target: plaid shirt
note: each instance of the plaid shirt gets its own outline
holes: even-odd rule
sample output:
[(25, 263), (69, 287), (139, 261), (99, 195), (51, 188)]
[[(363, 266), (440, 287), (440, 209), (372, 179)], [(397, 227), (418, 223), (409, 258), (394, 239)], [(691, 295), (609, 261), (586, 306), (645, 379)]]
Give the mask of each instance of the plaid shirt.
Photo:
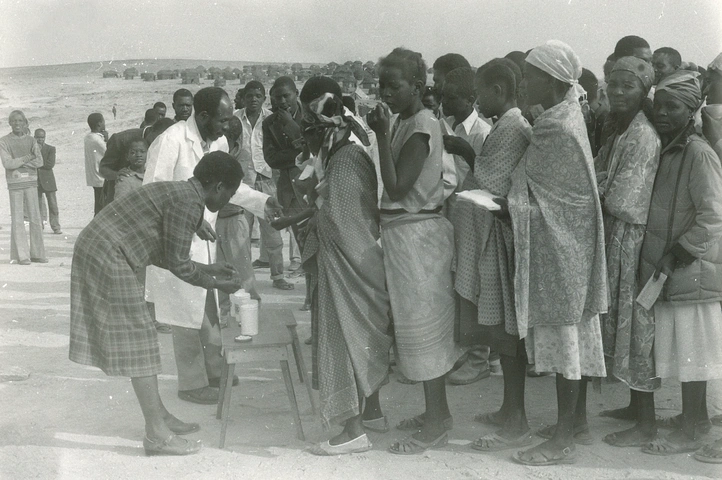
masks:
[(120, 250), (133, 270), (153, 265), (166, 269), (182, 280), (192, 285), (210, 289), (214, 287), (214, 278), (200, 271), (189, 256), (192, 238), (203, 220), (204, 206), (201, 183), (192, 177), (186, 182), (158, 182), (144, 186), (111, 203), (99, 213), (81, 233), (76, 244), (75, 254), (95, 256), (105, 268), (104, 260), (109, 252)]

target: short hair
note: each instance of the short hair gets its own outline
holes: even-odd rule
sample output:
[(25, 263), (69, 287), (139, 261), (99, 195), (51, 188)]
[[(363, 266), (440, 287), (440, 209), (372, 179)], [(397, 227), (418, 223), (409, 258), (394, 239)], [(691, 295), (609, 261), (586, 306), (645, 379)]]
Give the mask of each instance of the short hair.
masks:
[(378, 68), (398, 68), (401, 72), (404, 79), (411, 83), (417, 81), (421, 81), (425, 86), (427, 77), (427, 68), (421, 54), (401, 47), (397, 47), (388, 55), (380, 59), (378, 63)]
[(513, 61), (518, 67), (522, 71), (527, 55), (527, 53), (519, 51), (512, 51), (505, 55), (504, 58)]
[(149, 126), (153, 124), (158, 120), (159, 116), (158, 112), (154, 109), (156, 108), (150, 108), (152, 109), (147, 109), (144, 116), (144, 120), (145, 124)]
[(457, 87), (459, 96), (466, 98), (475, 96), (474, 91), (474, 86), (475, 70), (470, 67), (460, 67), (449, 72), (446, 76), (444, 86), (452, 84)]
[(153, 109), (160, 108), (167, 109), (166, 104), (160, 101), (158, 101), (153, 105)]
[(206, 87), (199, 90), (196, 94), (193, 100), (193, 105), (194, 111), (198, 114), (205, 111), (211, 116), (215, 116), (220, 104), (222, 98), (228, 97), (227, 91), (219, 87)]
[(356, 114), (356, 103), (353, 97), (349, 95), (343, 95), (342, 98), (343, 105), (352, 112)]
[(487, 86), (491, 85), (498, 84), (504, 87), (511, 98), (517, 98), (519, 86), (522, 79), (522, 73), (520, 68), (513, 60), (506, 58), (496, 58), (479, 67), (476, 73), (476, 80)]
[(193, 99), (193, 95), (188, 89), (182, 88), (177, 90), (176, 90), (173, 95), (173, 103), (175, 103), (181, 98), (186, 98), (191, 97), (189, 98)]
[(257, 80), (251, 80), (241, 89), (238, 91), (242, 91), (245, 96), (245, 92), (252, 89), (257, 89), (261, 91), (262, 95), (266, 94), (264, 85), (259, 81)]
[(448, 53), (436, 59), (433, 65), (433, 70), (438, 71), (444, 74), (447, 74), (453, 70), (464, 67), (470, 67), (470, 64), (465, 57), (456, 53)]
[(272, 89), (286, 87), (292, 88), (294, 91), (298, 91), (296, 85), (294, 81), (291, 77), (287, 76), (280, 76), (275, 80), (273, 84)]
[(41, 131), (44, 134), (46, 134), (46, 131), (44, 129), (40, 128), (39, 128), (35, 130), (34, 135), (35, 136), (37, 136)]
[(305, 104), (309, 103), (325, 93), (330, 93), (342, 98), (342, 90), (338, 83), (330, 77), (326, 76), (313, 76), (304, 85), (299, 96), (300, 101)]
[(604, 65), (603, 66), (603, 71), (605, 78), (611, 75), (612, 70), (616, 62), (616, 58), (614, 54), (610, 54), (605, 61)]
[(679, 68), (682, 63), (682, 59), (680, 53), (676, 49), (669, 47), (662, 47), (654, 51), (654, 55), (660, 54), (667, 55), (670, 59), (674, 67)]
[(9, 120), (14, 116), (18, 116), (22, 117), (23, 120), (26, 125), (29, 123), (24, 113), (20, 110), (14, 110), (9, 114), (8, 119)]
[(437, 104), (440, 100), (441, 94), (437, 89), (432, 86), (427, 86), (423, 89), (421, 97), (422, 99), (429, 96), (433, 96)]
[(95, 112), (90, 114), (87, 119), (87, 122), (91, 130), (96, 128), (104, 119), (103, 115), (100, 113)]
[(200, 181), (201, 185), (205, 187), (212, 184), (219, 182), (228, 187), (237, 188), (244, 176), (243, 170), (239, 162), (226, 152), (218, 151), (214, 151), (203, 156), (200, 161), (194, 169), (193, 176)]
[(579, 79), (579, 83), (584, 89), (587, 93), (587, 100), (591, 102), (597, 99), (598, 93), (598, 80), (593, 72), (583, 67), (582, 73)]
[(619, 59), (626, 56), (634, 56), (634, 50), (640, 48), (650, 48), (649, 43), (644, 39), (638, 36), (630, 35), (622, 38), (616, 44), (614, 51), (614, 55), (616, 59)]

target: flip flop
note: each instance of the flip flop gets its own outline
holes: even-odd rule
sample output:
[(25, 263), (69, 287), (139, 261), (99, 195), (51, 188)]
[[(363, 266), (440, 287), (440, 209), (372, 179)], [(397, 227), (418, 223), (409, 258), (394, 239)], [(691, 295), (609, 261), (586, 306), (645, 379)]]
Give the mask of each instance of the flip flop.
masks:
[(489, 412), (481, 414), (474, 415), (474, 421), (484, 424), (496, 426), (502, 426), (504, 422), (502, 419), (497, 419), (501, 416), (498, 411), (496, 412)]
[[(404, 431), (419, 430), (424, 426), (425, 422), (425, 418), (423, 413), (410, 418), (405, 419), (400, 422), (396, 425), (396, 429)], [(448, 431), (453, 429), (453, 417), (450, 416), (443, 420), (444, 427)]]
[[(590, 433), (587, 425), (585, 426), (574, 427), (574, 435), (573, 435), (575, 444), (584, 445), (590, 445), (594, 443), (594, 440)], [(555, 433), (556, 425), (550, 425), (539, 429), (536, 433), (538, 436), (544, 439), (551, 439)]]
[(513, 455), (514, 460), (524, 465), (531, 466), (546, 466), (564, 464), (572, 464), (576, 462), (576, 450), (571, 447), (566, 447), (560, 452), (562, 456), (556, 457), (550, 457), (543, 453), (539, 452), (533, 452), (532, 455), (538, 454), (543, 458), (538, 460), (525, 460), (520, 456), (530, 451), (520, 451)]
[(376, 419), (366, 420), (362, 420), (362, 424), (364, 429), (379, 433), (385, 433), (389, 431), (389, 425), (387, 417), (385, 416)]
[(702, 448), (695, 452), (694, 457), (698, 461), (706, 463), (718, 464), (722, 464), (722, 440), (717, 440), (716, 442), (703, 446)]
[(603, 437), (603, 441), (609, 445), (621, 448), (632, 447), (642, 447), (653, 441), (654, 438), (647, 438), (641, 437), (629, 439), (629, 438), (624, 442), (620, 440), (618, 435), (625, 432), (613, 432)]
[(473, 449), (487, 452), (500, 451), (518, 447), (522, 447), (530, 445), (532, 442), (532, 432), (530, 428), (528, 431), (518, 437), (512, 439), (508, 439), (498, 435), (501, 430), (481, 437), (475, 440), (471, 445)]
[(681, 444), (673, 443), (667, 436), (665, 437), (658, 438), (642, 447), (641, 452), (648, 454), (662, 456), (666, 456), (684, 453), (693, 452), (699, 449), (703, 446), (703, 442), (696, 440), (692, 440)]
[(329, 441), (320, 443), (309, 448), (309, 452), (315, 455), (324, 456), (331, 456), (349, 454), (365, 452), (371, 449), (372, 445), (366, 434), (364, 434), (349, 441), (338, 445), (331, 445)]
[(400, 455), (413, 455), (422, 453), (429, 449), (433, 449), (442, 448), (448, 444), (448, 433), (444, 432), (438, 437), (427, 443), (410, 436), (402, 440), (391, 445), (388, 449), (389, 452)]

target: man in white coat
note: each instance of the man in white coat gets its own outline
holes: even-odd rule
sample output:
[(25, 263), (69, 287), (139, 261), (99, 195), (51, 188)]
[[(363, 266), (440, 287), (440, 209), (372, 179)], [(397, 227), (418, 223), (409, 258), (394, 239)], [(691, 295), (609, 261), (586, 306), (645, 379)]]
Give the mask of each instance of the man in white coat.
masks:
[[(157, 316), (173, 326), (173, 339), (179, 386), (178, 396), (183, 400), (201, 404), (215, 404), (218, 400), (218, 386), (222, 364), (220, 334), (213, 291), (207, 291), (182, 282), (166, 270), (155, 267), (147, 267), (147, 288), (149, 300), (154, 302)], [(187, 121), (177, 123), (169, 128), (153, 142), (148, 152), (144, 184), (160, 181), (184, 181), (191, 177), (193, 170), (205, 153), (218, 150), (228, 152), (228, 144), (224, 135), (233, 112), (233, 105), (226, 92), (222, 88), (208, 87), (200, 90), (193, 99), (194, 112)], [(228, 203), (235, 204), (258, 216), (272, 218), (280, 214), (280, 206), (275, 198), (242, 184)], [(193, 240), (190, 253), (193, 260), (202, 263), (212, 263), (215, 259), (215, 245), (212, 249), (208, 242), (216, 240), (214, 229), (216, 214), (206, 210), (203, 223)]]

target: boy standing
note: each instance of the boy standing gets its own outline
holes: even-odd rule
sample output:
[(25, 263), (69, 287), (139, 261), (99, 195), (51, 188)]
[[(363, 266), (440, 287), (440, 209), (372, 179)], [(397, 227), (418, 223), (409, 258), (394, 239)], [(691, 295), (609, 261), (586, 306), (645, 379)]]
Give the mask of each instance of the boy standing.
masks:
[(92, 187), (94, 191), (94, 214), (97, 214), (103, 207), (103, 190), (104, 178), (99, 174), (99, 168), (100, 162), (104, 155), (106, 150), (106, 142), (103, 133), (105, 129), (105, 121), (101, 113), (93, 113), (88, 116), (87, 122), (91, 130), (86, 136), (84, 140), (86, 181), (88, 186)]
[[(42, 129), (37, 129), (34, 134), (34, 138), (40, 148), (43, 159), (43, 165), (37, 169), (38, 179), (38, 197), (41, 215), (43, 221), (48, 220), (54, 234), (63, 234), (59, 222), (59, 213), (56, 194), (57, 188), (53, 170), (56, 159), (56, 148), (46, 143), (45, 144), (46, 132)], [(45, 195), (47, 202), (47, 210), (42, 196)]]

